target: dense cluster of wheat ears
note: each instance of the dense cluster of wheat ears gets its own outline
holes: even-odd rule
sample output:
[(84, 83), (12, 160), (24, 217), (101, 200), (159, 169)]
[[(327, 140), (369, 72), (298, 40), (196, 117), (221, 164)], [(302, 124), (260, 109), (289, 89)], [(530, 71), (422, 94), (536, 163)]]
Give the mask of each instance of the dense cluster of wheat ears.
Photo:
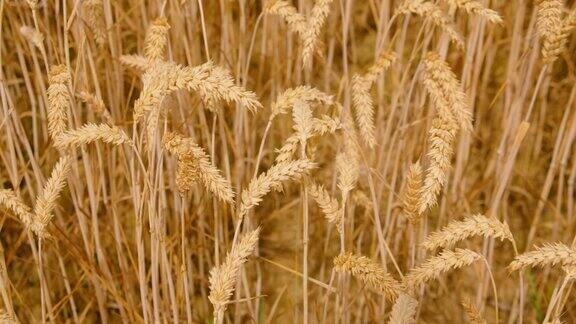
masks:
[(576, 269), (576, 64), (576, 3), (562, 0), (160, 0), (146, 1), (124, 0), (0, 0), (0, 181), (0, 323), (420, 323), (576, 323), (576, 303), (572, 299)]

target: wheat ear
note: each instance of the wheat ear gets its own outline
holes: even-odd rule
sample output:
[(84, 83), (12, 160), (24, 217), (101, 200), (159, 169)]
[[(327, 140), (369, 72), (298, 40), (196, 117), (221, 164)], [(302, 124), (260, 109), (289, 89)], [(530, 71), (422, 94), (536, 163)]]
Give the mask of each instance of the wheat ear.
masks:
[(300, 178), (303, 175), (316, 167), (315, 163), (307, 159), (282, 162), (274, 165), (267, 171), (250, 182), (247, 188), (242, 191), (239, 215), (240, 220), (247, 215), (249, 211), (260, 203), (265, 195), (269, 193), (273, 187), (279, 186), (283, 181)]
[(143, 73), (149, 68), (150, 64), (149, 60), (145, 57), (140, 55), (121, 55), (119, 59), (120, 63), (126, 67), (134, 70), (138, 72), (139, 73)]
[(422, 244), (427, 250), (433, 250), (439, 248), (444, 248), (453, 246), (456, 243), (473, 236), (481, 236), (495, 238), (503, 240), (513, 241), (513, 237), (507, 224), (499, 221), (493, 217), (488, 217), (478, 214), (461, 221), (453, 221), (441, 230), (431, 234), (426, 238)]
[[(191, 138), (185, 138), (176, 133), (169, 133), (164, 136), (164, 146), (169, 152), (177, 155), (179, 162), (179, 169), (177, 179), (183, 186), (179, 188), (183, 191), (189, 190), (191, 185), (194, 181), (196, 176), (200, 179), (205, 188), (221, 200), (233, 204), (235, 194), (229, 181), (223, 177), (220, 171), (212, 162), (210, 158), (200, 146)], [(197, 172), (193, 171), (197, 168)]]
[(49, 74), (49, 86), (47, 90), (48, 102), (48, 130), (51, 137), (55, 139), (67, 129), (67, 123), (69, 118), (70, 94), (68, 90), (68, 86), (70, 82), (70, 77), (68, 69), (65, 65), (59, 65), (51, 67)]
[(481, 259), (481, 255), (473, 251), (465, 249), (455, 249), (455, 251), (445, 250), (439, 255), (428, 258), (424, 263), (417, 267), (412, 269), (404, 278), (403, 284), (409, 291), (413, 291), (420, 285), (439, 278), (441, 274), (470, 265), (474, 262)]
[(52, 213), (56, 206), (59, 197), (66, 184), (66, 179), (71, 167), (71, 156), (67, 155), (63, 155), (59, 160), (53, 169), (50, 177), (44, 186), (42, 191), (36, 199), (33, 212), (34, 216), (32, 224), (32, 230), (40, 237), (46, 236), (45, 228), (47, 227), (53, 217)]
[(132, 141), (123, 130), (116, 126), (111, 126), (107, 124), (99, 124), (87, 123), (81, 127), (73, 130), (66, 131), (56, 138), (55, 142), (55, 146), (60, 149), (69, 148), (74, 148), (82, 145), (100, 141), (114, 145), (127, 144), (132, 145)]
[(145, 39), (144, 49), (145, 57), (150, 60), (161, 60), (165, 59), (166, 51), (168, 40), (168, 34), (170, 26), (166, 17), (157, 17), (151, 24), (147, 31)]
[(308, 185), (308, 192), (313, 200), (317, 203), (320, 209), (324, 214), (329, 223), (334, 224), (339, 230), (341, 227), (341, 211), (339, 205), (338, 200), (330, 196), (327, 190), (322, 186), (313, 182)]
[(276, 1), (272, 0), (267, 1), (266, 7), (266, 11), (271, 14), (275, 14), (280, 16), (284, 19), (291, 31), (295, 32), (301, 35), (304, 34), (307, 28), (307, 19), (303, 15), (298, 12), (296, 8), (287, 1), (281, 0)]
[(233, 247), (226, 257), (223, 263), (211, 269), (209, 278), (210, 290), (209, 299), (214, 308), (214, 313), (215, 317), (222, 318), (234, 290), (241, 267), (246, 262), (248, 257), (252, 254), (258, 242), (260, 232), (260, 228), (257, 229), (247, 234), (241, 238), (237, 245)]
[(493, 23), (501, 24), (503, 20), (497, 11), (487, 8), (483, 4), (476, 0), (444, 0), (448, 3), (456, 7), (465, 11), (469, 14), (473, 14), (484, 18), (489, 21)]
[(98, 45), (102, 46), (102, 45), (106, 44), (106, 25), (104, 12), (103, 1), (101, 0), (87, 0), (82, 3), (85, 14), (85, 18), (91, 32), (93, 33), (94, 39)]
[(309, 104), (304, 101), (299, 100), (294, 103), (292, 118), (293, 116), (293, 128), (295, 132), (296, 137), (298, 137), (300, 143), (305, 143), (313, 134), (313, 121), (312, 112), (310, 108)]
[(85, 91), (81, 91), (77, 93), (76, 92), (76, 96), (98, 115), (109, 123), (113, 121), (112, 117), (105, 104), (103, 100), (95, 95)]
[(278, 96), (271, 107), (272, 113), (270, 118), (272, 119), (278, 115), (287, 113), (294, 105), (298, 100), (307, 102), (308, 103), (317, 102), (329, 106), (334, 103), (333, 96), (327, 94), (321, 91), (316, 88), (305, 85), (287, 89)]
[(576, 251), (569, 247), (561, 243), (547, 243), (541, 247), (537, 247), (535, 251), (528, 252), (517, 256), (515, 258), (507, 268), (511, 271), (515, 271), (527, 267), (533, 267), (538, 266), (542, 267), (550, 265), (554, 266), (554, 265), (559, 264), (565, 267), (568, 266), (576, 266)]
[(486, 324), (486, 322), (479, 312), (475, 306), (470, 300), (466, 299), (462, 299), (461, 304), (462, 305), (467, 316), (471, 324)]
[(312, 8), (311, 15), (307, 21), (307, 26), (302, 36), (303, 38), (303, 60), (304, 66), (311, 67), (314, 51), (318, 43), (321, 30), (330, 11), (330, 5), (333, 0), (316, 0), (314, 7)]
[(402, 193), (402, 209), (404, 214), (412, 225), (418, 223), (421, 217), (421, 214), (418, 208), (418, 204), (422, 188), (422, 169), (420, 163), (416, 162), (410, 166), (409, 170), (406, 176), (406, 182), (405, 187)]
[(44, 36), (38, 31), (36, 29), (25, 25), (20, 27), (19, 31), (22, 36), (29, 42), (39, 49), (42, 50), (43, 46)]
[(418, 301), (412, 297), (405, 293), (401, 293), (392, 308), (390, 318), (389, 324), (411, 324), (415, 323), (415, 317), (418, 305)]
[(398, 296), (401, 289), (401, 284), (397, 281), (378, 264), (365, 256), (355, 255), (351, 253), (342, 254), (334, 258), (334, 269), (339, 272), (349, 273), (368, 287), (383, 295), (387, 300), (395, 300)]
[(432, 2), (423, 0), (406, 0), (398, 7), (397, 12), (400, 14), (404, 14), (413, 13), (431, 22), (445, 32), (450, 38), (452, 42), (460, 48), (464, 48), (464, 42), (462, 37), (455, 28), (448, 18), (442, 11), (438, 5)]
[(0, 189), (0, 205), (12, 211), (16, 215), (17, 215), (21, 222), (24, 224), (25, 228), (30, 229), (32, 222), (33, 217), (30, 207), (25, 203), (22, 200), (15, 192), (9, 189)]
[(576, 29), (576, 10), (573, 10), (562, 22), (550, 31), (549, 30), (548, 35), (544, 36), (544, 40), (542, 48), (542, 52), (543, 58), (545, 62), (550, 63), (554, 61), (566, 48), (570, 34), (575, 27)]

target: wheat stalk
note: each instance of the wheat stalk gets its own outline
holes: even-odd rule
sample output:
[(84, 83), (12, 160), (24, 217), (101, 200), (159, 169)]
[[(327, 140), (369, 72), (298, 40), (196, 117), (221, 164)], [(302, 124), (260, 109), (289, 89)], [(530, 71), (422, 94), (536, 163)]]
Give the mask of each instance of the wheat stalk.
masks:
[(414, 268), (404, 277), (403, 284), (409, 291), (413, 291), (420, 285), (439, 278), (441, 274), (470, 265), (474, 262), (481, 259), (481, 255), (473, 251), (465, 249), (455, 249), (454, 251), (446, 250), (439, 254), (439, 255), (428, 258), (424, 263), (419, 266)]
[(49, 75), (49, 86), (47, 90), (48, 102), (48, 130), (51, 137), (55, 139), (67, 129), (67, 123), (69, 118), (70, 96), (68, 89), (70, 78), (69, 71), (65, 65), (59, 65), (51, 67)]
[(132, 141), (123, 130), (116, 126), (111, 126), (107, 124), (98, 124), (88, 123), (76, 129), (66, 131), (56, 138), (54, 144), (58, 149), (73, 148), (78, 147), (78, 146), (99, 141), (115, 145), (127, 144), (132, 145)]
[(57, 205), (57, 201), (66, 184), (66, 179), (71, 167), (71, 156), (67, 155), (63, 155), (59, 160), (53, 169), (50, 177), (45, 184), (42, 191), (38, 196), (34, 205), (33, 218), (31, 226), (32, 230), (40, 237), (45, 237), (47, 233), (45, 229), (48, 225), (53, 217), (53, 211)]
[(415, 323), (415, 318), (417, 310), (418, 305), (418, 301), (412, 297), (405, 293), (401, 293), (392, 308), (389, 324), (411, 324)]
[(501, 222), (493, 217), (488, 217), (478, 214), (470, 217), (462, 221), (453, 221), (441, 230), (433, 233), (428, 236), (422, 244), (427, 250), (433, 250), (439, 248), (443, 248), (452, 246), (458, 242), (473, 236), (481, 236), (494, 238), (513, 242), (513, 237), (507, 224)]
[(431, 22), (448, 34), (452, 42), (460, 48), (464, 48), (464, 42), (462, 37), (455, 28), (448, 18), (442, 11), (439, 6), (432, 2), (423, 0), (406, 0), (398, 7), (397, 12), (400, 14), (404, 14), (413, 13)]
[(0, 189), (0, 205), (10, 210), (19, 217), (20, 221), (24, 224), (25, 228), (30, 229), (32, 222), (33, 217), (30, 207), (25, 203), (22, 200), (15, 192), (9, 189)]
[(364, 256), (356, 255), (350, 253), (342, 254), (334, 258), (334, 269), (339, 272), (349, 273), (370, 288), (381, 294), (388, 300), (395, 300), (398, 296), (401, 290), (401, 285), (377, 263)]
[(515, 258), (507, 268), (511, 271), (515, 271), (527, 267), (534, 267), (538, 266), (542, 267), (550, 265), (553, 266), (559, 264), (565, 267), (570, 266), (576, 266), (576, 251), (569, 247), (561, 243), (547, 243), (541, 247), (537, 247), (535, 251), (527, 252), (517, 256)]
[(267, 171), (250, 182), (247, 188), (242, 191), (239, 215), (240, 220), (247, 215), (249, 211), (260, 203), (265, 195), (271, 191), (273, 187), (277, 187), (284, 181), (298, 179), (307, 172), (315, 168), (317, 164), (307, 159), (301, 159), (299, 160), (289, 161), (278, 163), (273, 166)]
[(98, 45), (102, 45), (106, 44), (106, 24), (103, 4), (102, 0), (85, 0), (82, 5), (86, 13), (85, 18), (88, 26), (94, 37), (94, 39)]
[(237, 245), (234, 245), (226, 257), (223, 263), (211, 269), (209, 278), (210, 288), (210, 293), (208, 297), (214, 308), (214, 316), (221, 319), (234, 290), (241, 267), (246, 262), (248, 257), (252, 254), (257, 245), (260, 232), (260, 227), (252, 231), (241, 238)]

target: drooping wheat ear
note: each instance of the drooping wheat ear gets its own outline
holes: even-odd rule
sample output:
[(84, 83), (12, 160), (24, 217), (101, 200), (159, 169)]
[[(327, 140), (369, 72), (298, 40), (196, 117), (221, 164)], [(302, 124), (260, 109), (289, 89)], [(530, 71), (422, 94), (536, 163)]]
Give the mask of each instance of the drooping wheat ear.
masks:
[(85, 13), (85, 17), (84, 17), (89, 28), (92, 33), (97, 44), (101, 46), (107, 43), (107, 39), (106, 35), (107, 31), (104, 11), (103, 0), (87, 0), (83, 2), (83, 8)]
[(173, 92), (184, 87), (183, 84), (178, 85), (178, 77), (181, 72), (181, 67), (172, 62), (163, 62), (157, 61), (150, 65), (142, 77), (143, 89), (139, 97), (134, 104), (134, 120), (138, 121), (148, 112), (159, 107), (164, 98)]
[(383, 51), (373, 65), (369, 67), (366, 73), (362, 76), (364, 79), (372, 84), (375, 80), (376, 81), (379, 75), (387, 70), (396, 59), (396, 54), (393, 52)]
[(118, 127), (105, 124), (99, 124), (87, 123), (81, 127), (73, 130), (66, 131), (55, 139), (55, 146), (60, 149), (69, 148), (74, 148), (82, 145), (100, 141), (114, 145), (127, 144), (132, 145), (132, 141), (124, 131)]
[(86, 103), (88, 107), (94, 111), (97, 115), (101, 117), (109, 123), (113, 120), (111, 115), (102, 99), (91, 93), (85, 91), (81, 91), (76, 93), (76, 97), (78, 97), (82, 102)]
[(416, 162), (410, 166), (409, 170), (406, 176), (406, 182), (405, 187), (402, 194), (402, 210), (404, 214), (407, 218), (411, 224), (417, 224), (421, 218), (421, 214), (418, 208), (418, 204), (422, 188), (422, 169), (420, 163)]
[(429, 160), (429, 163), (423, 185), (420, 191), (418, 205), (418, 210), (420, 214), (424, 213), (427, 208), (434, 206), (437, 202), (437, 197), (441, 190), (447, 182), (451, 165), (451, 161), (453, 153), (452, 145), (455, 134), (455, 129), (451, 124), (440, 118), (435, 118), (432, 123), (429, 133), (429, 146), (427, 155)]
[(145, 43), (144, 47), (145, 57), (150, 60), (161, 60), (165, 59), (166, 51), (168, 40), (168, 34), (170, 27), (168, 20), (164, 17), (159, 17), (153, 21), (147, 31), (145, 39)]
[(310, 16), (307, 21), (306, 29), (302, 35), (303, 41), (303, 61), (304, 65), (310, 67), (312, 63), (313, 54), (318, 43), (321, 31), (327, 17), (330, 11), (330, 5), (333, 0), (316, 0), (314, 7), (312, 8)]
[(329, 223), (334, 224), (339, 230), (341, 227), (341, 211), (339, 205), (338, 200), (330, 196), (327, 190), (322, 186), (313, 182), (308, 185), (308, 192), (310, 196), (318, 205), (320, 209), (324, 214)]
[(334, 269), (339, 272), (349, 273), (368, 287), (383, 295), (388, 300), (395, 300), (398, 296), (401, 290), (401, 284), (397, 281), (378, 264), (365, 256), (355, 255), (351, 253), (346, 254), (342, 254), (334, 258)]
[(327, 106), (334, 104), (333, 95), (329, 95), (321, 91), (316, 88), (305, 85), (303, 86), (299, 86), (295, 88), (289, 88), (279, 95), (271, 107), (272, 113), (270, 118), (272, 119), (278, 115), (288, 113), (290, 109), (294, 106), (295, 102), (299, 100), (304, 101), (308, 103), (317, 102)]
[[(177, 155), (179, 163), (179, 172), (189, 172), (197, 168), (197, 174), (204, 187), (220, 200), (233, 204), (235, 194), (229, 181), (223, 177), (220, 171), (212, 162), (209, 157), (205, 152), (193, 139), (184, 137), (176, 133), (172, 132), (165, 135), (163, 140), (164, 146), (168, 152)], [(191, 173), (187, 175), (181, 174), (180, 184), (190, 183), (194, 183), (195, 173)], [(185, 185), (179, 190), (189, 190), (190, 188)], [(183, 177), (189, 177), (187, 180)]]
[(347, 196), (349, 192), (353, 190), (356, 186), (358, 180), (359, 174), (359, 166), (357, 161), (349, 153), (345, 152), (339, 152), (336, 157), (336, 167), (338, 175), (338, 187), (343, 192), (343, 196)]
[(150, 65), (150, 64), (149, 60), (145, 57), (141, 55), (121, 55), (119, 59), (120, 63), (126, 67), (127, 67), (136, 71), (139, 73), (143, 73), (147, 70)]
[(241, 238), (237, 245), (233, 247), (226, 257), (223, 263), (211, 269), (209, 278), (210, 290), (209, 299), (214, 308), (214, 315), (221, 318), (226, 309), (227, 305), (230, 301), (233, 292), (242, 266), (253, 252), (258, 242), (260, 232), (260, 228), (257, 229), (247, 234)]
[(20, 27), (19, 31), (22, 36), (29, 42), (39, 49), (41, 50), (43, 47), (44, 36), (38, 31), (36, 29), (25, 25)]
[(464, 48), (464, 42), (463, 38), (455, 28), (448, 18), (443, 12), (438, 5), (432, 2), (424, 0), (405, 0), (402, 5), (399, 6), (397, 10), (399, 14), (404, 14), (413, 13), (431, 22), (445, 32), (450, 38), (452, 42), (460, 48)]
[(486, 324), (486, 322), (477, 309), (473, 303), (468, 299), (463, 299), (462, 298), (461, 303), (468, 318), (470, 323), (475, 324)]
[(42, 191), (36, 199), (33, 213), (34, 217), (32, 223), (32, 230), (40, 237), (44, 237), (46, 233), (45, 229), (48, 225), (53, 217), (52, 213), (56, 206), (59, 197), (66, 184), (66, 179), (71, 167), (71, 156), (63, 154), (53, 169), (50, 177), (47, 181)]
[(412, 297), (405, 293), (401, 293), (392, 308), (389, 324), (411, 324), (415, 323), (415, 317), (418, 305), (418, 301)]
[(271, 14), (275, 14), (281, 16), (285, 21), (291, 31), (303, 35), (307, 28), (307, 22), (306, 17), (299, 13), (297, 9), (287, 1), (281, 0), (276, 1), (272, 0), (266, 1), (266, 8), (267, 12)]
[(247, 188), (242, 191), (239, 215), (240, 220), (247, 215), (249, 211), (260, 203), (265, 195), (269, 193), (273, 187), (279, 186), (283, 181), (292, 180), (292, 179), (296, 180), (309, 171), (316, 167), (315, 163), (307, 159), (300, 159), (298, 160), (282, 162), (274, 165), (266, 172), (261, 174), (255, 179), (250, 182)]
[(547, 39), (553, 36), (555, 31), (561, 26), (562, 16), (563, 1), (559, 0), (541, 0), (536, 2), (537, 16), (537, 22), (536, 26), (539, 35), (545, 39)]
[(551, 63), (565, 50), (570, 34), (575, 27), (576, 29), (576, 10), (573, 10), (564, 20), (561, 24), (550, 32), (548, 36), (545, 36), (542, 48), (542, 54), (545, 62)]
[(404, 278), (403, 285), (410, 291), (414, 291), (420, 285), (439, 278), (441, 274), (470, 265), (474, 262), (483, 258), (482, 255), (470, 250), (464, 249), (455, 249), (455, 251), (445, 250), (441, 254), (429, 258), (421, 265), (412, 269)]
[(313, 135), (317, 136), (321, 136), (327, 134), (333, 133), (337, 130), (341, 128), (341, 124), (340, 120), (330, 117), (326, 115), (321, 115), (320, 118), (313, 118)]
[(550, 265), (554, 266), (558, 264), (564, 266), (572, 266), (576, 265), (576, 251), (561, 243), (547, 243), (541, 247), (537, 247), (535, 251), (528, 252), (517, 256), (515, 258), (508, 267), (509, 271), (515, 271), (527, 267), (533, 267), (538, 266), (542, 267)]
[(32, 222), (33, 216), (30, 207), (25, 203), (22, 200), (16, 193), (9, 189), (0, 189), (0, 206), (1, 206), (10, 210), (17, 216), (27, 229), (30, 229)]
[[(424, 85), (432, 100), (434, 105), (441, 114), (448, 109), (460, 127), (466, 131), (472, 130), (472, 114), (469, 105), (469, 100), (463, 91), (459, 81), (446, 62), (440, 59), (437, 53), (429, 52), (424, 61)], [(446, 120), (450, 117), (445, 116)]]
[(70, 77), (68, 69), (65, 65), (58, 65), (52, 67), (49, 73), (49, 86), (47, 90), (48, 102), (48, 130), (51, 137), (55, 139), (67, 129), (67, 126), (70, 102), (70, 94), (68, 90), (68, 86), (70, 82)]
[(313, 121), (312, 112), (309, 105), (303, 101), (299, 100), (295, 102), (293, 109), (293, 127), (295, 134), (298, 138), (300, 143), (304, 143), (312, 136), (313, 132)]
[(503, 20), (497, 11), (487, 8), (481, 3), (477, 0), (444, 0), (449, 4), (465, 11), (469, 14), (477, 15), (484, 18), (489, 21), (493, 23), (501, 24)]
[(513, 241), (513, 237), (507, 224), (501, 222), (493, 217), (488, 217), (478, 214), (470, 217), (462, 221), (453, 221), (441, 230), (433, 233), (428, 236), (422, 244), (427, 250), (432, 250), (439, 248), (451, 247), (458, 242), (473, 236), (481, 236), (495, 238), (503, 240)]

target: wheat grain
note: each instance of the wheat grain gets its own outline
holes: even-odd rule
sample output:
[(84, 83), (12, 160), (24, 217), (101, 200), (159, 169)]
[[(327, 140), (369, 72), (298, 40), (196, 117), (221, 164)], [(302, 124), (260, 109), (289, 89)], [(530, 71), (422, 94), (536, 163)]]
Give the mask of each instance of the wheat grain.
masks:
[(413, 291), (420, 285), (439, 278), (441, 274), (470, 265), (474, 262), (481, 259), (481, 255), (473, 251), (464, 249), (455, 249), (454, 251), (446, 250), (439, 254), (439, 255), (428, 258), (424, 263), (419, 266), (414, 268), (404, 277), (403, 284), (409, 291)]
[(418, 301), (412, 297), (404, 293), (401, 293), (392, 308), (389, 324), (411, 324), (415, 323), (415, 318), (418, 305)]
[(209, 276), (210, 290), (209, 299), (213, 306), (215, 316), (221, 317), (226, 309), (234, 290), (240, 269), (247, 259), (253, 252), (258, 242), (260, 232), (260, 228), (257, 229), (247, 234), (241, 238), (237, 245), (232, 248), (221, 265), (216, 266), (210, 270), (210, 278)]
[(441, 230), (433, 233), (428, 236), (422, 244), (427, 250), (433, 250), (439, 248), (444, 248), (453, 246), (455, 243), (476, 235), (487, 237), (496, 238), (502, 240), (507, 240), (513, 243), (513, 237), (507, 224), (503, 223), (492, 217), (488, 217), (478, 214), (470, 217), (462, 221), (453, 221)]
[(124, 131), (116, 126), (111, 126), (107, 124), (98, 124), (88, 123), (79, 128), (66, 131), (56, 138), (54, 144), (58, 149), (73, 148), (82, 145), (100, 141), (115, 145), (128, 144), (132, 145), (132, 141)]
[(63, 155), (59, 160), (52, 170), (50, 177), (45, 184), (42, 191), (38, 196), (34, 205), (33, 218), (31, 228), (39, 237), (46, 237), (46, 228), (53, 217), (52, 211), (56, 208), (58, 199), (66, 184), (66, 179), (71, 167), (71, 156), (67, 155)]
[(383, 295), (388, 300), (395, 300), (398, 296), (401, 289), (400, 283), (397, 281), (389, 274), (377, 263), (364, 256), (356, 255), (350, 253), (342, 254), (334, 258), (334, 269), (339, 272), (349, 273), (370, 288)]
[(265, 195), (271, 191), (273, 187), (278, 186), (284, 181), (298, 179), (303, 175), (316, 167), (315, 163), (307, 159), (301, 159), (299, 160), (289, 161), (278, 163), (273, 166), (267, 171), (250, 182), (247, 188), (242, 191), (241, 198), (241, 202), (239, 214), (240, 219), (247, 215), (249, 211), (260, 203)]
[(576, 251), (561, 243), (546, 243), (541, 247), (537, 247), (535, 251), (527, 252), (517, 256), (515, 258), (507, 268), (511, 271), (516, 271), (526, 267), (534, 267), (538, 266), (542, 267), (551, 265), (553, 266), (559, 264), (563, 266), (572, 266), (576, 265)]

